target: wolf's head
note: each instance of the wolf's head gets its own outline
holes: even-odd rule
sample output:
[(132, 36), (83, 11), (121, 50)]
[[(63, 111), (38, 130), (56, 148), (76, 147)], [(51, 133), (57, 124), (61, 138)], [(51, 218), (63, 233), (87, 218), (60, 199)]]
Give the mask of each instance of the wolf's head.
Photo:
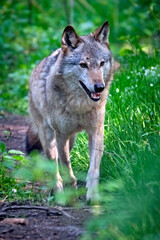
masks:
[(62, 37), (63, 64), (62, 73), (63, 71), (63, 77), (73, 90), (78, 87), (80, 92), (82, 92), (92, 100), (96, 101), (100, 100), (103, 91), (107, 85), (108, 81), (110, 81), (110, 76), (112, 68), (112, 64), (113, 60), (111, 51), (110, 51), (108, 38), (109, 34), (109, 24), (107, 20), (102, 26), (97, 29), (92, 33), (86, 36), (78, 36), (73, 27), (68, 25), (64, 30)]

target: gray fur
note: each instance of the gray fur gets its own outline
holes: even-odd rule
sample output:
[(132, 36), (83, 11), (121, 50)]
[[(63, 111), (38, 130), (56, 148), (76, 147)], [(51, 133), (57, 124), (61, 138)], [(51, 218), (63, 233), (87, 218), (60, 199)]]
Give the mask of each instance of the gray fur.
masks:
[[(68, 167), (68, 172), (74, 187), (76, 187), (76, 180), (71, 167), (69, 152), (74, 143), (76, 135), (80, 131), (85, 130), (89, 137), (90, 162), (90, 166), (87, 177), (87, 200), (94, 200), (98, 198), (98, 188), (99, 168), (103, 150), (103, 144), (105, 108), (106, 101), (109, 89), (113, 76), (114, 61), (108, 43), (108, 31), (109, 27), (107, 22), (90, 35), (79, 37), (73, 28), (69, 26), (64, 31), (62, 38), (62, 47), (40, 62), (38, 66), (32, 72), (30, 80), (30, 89), (29, 98), (30, 116), (32, 124), (31, 129), (35, 135), (39, 137), (41, 144), (47, 156), (56, 160), (57, 164), (57, 190), (60, 191), (63, 189), (63, 182), (58, 170), (58, 165), (59, 161)], [(99, 93), (95, 93), (95, 84), (100, 84), (105, 86), (104, 90)]]

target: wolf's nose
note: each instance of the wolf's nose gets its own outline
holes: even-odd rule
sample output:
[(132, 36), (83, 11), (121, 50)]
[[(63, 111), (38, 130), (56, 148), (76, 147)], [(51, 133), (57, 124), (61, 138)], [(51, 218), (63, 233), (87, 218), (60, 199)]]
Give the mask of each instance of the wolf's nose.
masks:
[(98, 93), (102, 92), (103, 91), (105, 86), (104, 85), (103, 83), (98, 83), (94, 85), (95, 92)]

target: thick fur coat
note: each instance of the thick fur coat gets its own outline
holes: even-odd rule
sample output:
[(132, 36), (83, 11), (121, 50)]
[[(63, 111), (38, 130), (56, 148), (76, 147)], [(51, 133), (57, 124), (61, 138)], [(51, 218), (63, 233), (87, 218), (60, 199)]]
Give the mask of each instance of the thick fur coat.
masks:
[(105, 105), (109, 89), (113, 76), (114, 61), (109, 46), (108, 36), (109, 34), (109, 25), (107, 20), (103, 25), (87, 36), (78, 36), (73, 27), (67, 26), (64, 31), (62, 37), (62, 44), (60, 48), (44, 59), (36, 66), (31, 75), (29, 85), (29, 105), (31, 124), (27, 136), (27, 151), (29, 152), (35, 148), (42, 147), (48, 158), (55, 159), (57, 165), (56, 186), (58, 191), (63, 190), (63, 182), (59, 172), (58, 164), (61, 163), (67, 166), (72, 185), (76, 187), (76, 179), (72, 170), (69, 153), (73, 146), (75, 141), (76, 135), (79, 131), (85, 130), (89, 137), (89, 142), (90, 164), (86, 182), (87, 192), (87, 200), (98, 200), (98, 184), (100, 163), (103, 152), (104, 121), (105, 115)]

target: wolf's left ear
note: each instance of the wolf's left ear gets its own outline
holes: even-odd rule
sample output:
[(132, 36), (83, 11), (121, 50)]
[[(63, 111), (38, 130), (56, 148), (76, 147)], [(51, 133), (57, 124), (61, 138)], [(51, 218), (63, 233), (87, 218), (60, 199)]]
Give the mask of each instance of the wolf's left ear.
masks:
[(74, 48), (78, 47), (79, 43), (83, 42), (82, 41), (78, 35), (75, 31), (73, 27), (69, 25), (70, 26), (67, 26), (64, 30), (63, 34), (62, 35), (62, 47), (69, 47), (74, 49)]
[(94, 31), (93, 34), (95, 38), (95, 40), (105, 44), (109, 44), (108, 35), (109, 37), (109, 24), (107, 20), (105, 23)]

